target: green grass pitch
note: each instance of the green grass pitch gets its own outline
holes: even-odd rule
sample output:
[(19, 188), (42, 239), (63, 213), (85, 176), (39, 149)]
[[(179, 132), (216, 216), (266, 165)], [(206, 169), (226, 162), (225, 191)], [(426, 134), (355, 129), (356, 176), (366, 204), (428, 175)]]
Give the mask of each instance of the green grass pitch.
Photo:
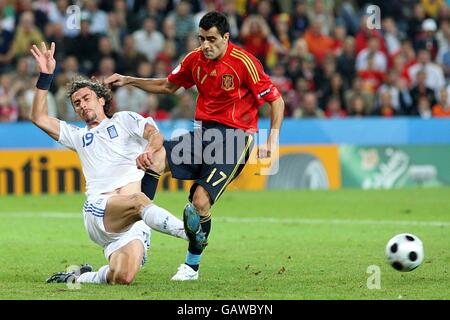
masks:
[[(64, 284), (44, 284), (45, 280), (51, 273), (64, 270), (68, 265), (89, 262), (97, 269), (106, 263), (101, 248), (89, 239), (84, 228), (81, 210), (85, 195), (0, 197), (0, 299), (186, 299), (280, 300), (291, 299), (450, 299), (450, 188), (422, 189), (417, 188), (385, 191), (342, 190), (338, 191), (271, 191), (257, 192), (227, 191), (213, 208), (213, 221), (211, 237), (203, 258), (198, 281), (185, 283), (171, 282), (170, 278), (184, 259), (188, 243), (153, 231), (148, 261), (131, 286), (83, 285), (78, 290), (70, 289)], [(393, 235), (404, 232), (416, 234), (424, 243), (425, 259), (422, 265), (412, 272), (400, 273), (387, 264), (384, 254), (385, 245)], [(180, 217), (188, 195), (184, 192), (176, 193), (160, 192), (156, 202)], [(380, 268), (380, 289), (368, 289), (369, 267), (374, 265)]]

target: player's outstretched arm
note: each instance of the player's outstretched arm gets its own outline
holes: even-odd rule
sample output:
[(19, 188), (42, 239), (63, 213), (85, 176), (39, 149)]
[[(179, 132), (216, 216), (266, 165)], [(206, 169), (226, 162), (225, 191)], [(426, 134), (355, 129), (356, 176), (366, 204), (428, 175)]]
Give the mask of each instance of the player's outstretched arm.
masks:
[(40, 75), (36, 87), (32, 105), (31, 116), (32, 122), (48, 134), (55, 140), (59, 140), (60, 130), (60, 124), (58, 119), (48, 116), (48, 108), (47, 97), (53, 76), (56, 64), (54, 57), (55, 48), (55, 44), (53, 41), (49, 49), (47, 49), (46, 44), (42, 41), (40, 50), (35, 44), (30, 50), (36, 61), (40, 69)]
[(139, 78), (121, 75), (116, 73), (105, 79), (104, 83), (108, 85), (117, 86), (131, 85), (151, 93), (170, 94), (174, 92), (180, 87), (170, 82), (169, 82), (167, 78)]
[(279, 98), (269, 103), (271, 108), (270, 131), (266, 144), (259, 147), (258, 150), (258, 155), (257, 153), (258, 158), (265, 158), (270, 157), (272, 153), (278, 146), (279, 137), (279, 133), (284, 116), (284, 110), (285, 106), (283, 98), (279, 96)]

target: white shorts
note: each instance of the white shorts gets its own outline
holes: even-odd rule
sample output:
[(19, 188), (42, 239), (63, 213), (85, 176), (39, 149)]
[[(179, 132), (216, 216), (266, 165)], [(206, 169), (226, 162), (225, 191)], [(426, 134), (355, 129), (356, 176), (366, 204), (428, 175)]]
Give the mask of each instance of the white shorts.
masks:
[(91, 196), (85, 201), (83, 209), (85, 227), (91, 240), (98, 244), (103, 248), (105, 257), (109, 262), (109, 258), (112, 253), (121, 248), (133, 240), (139, 240), (142, 242), (144, 249), (144, 257), (141, 265), (143, 266), (147, 259), (147, 251), (150, 246), (150, 236), (151, 232), (149, 227), (141, 220), (134, 223), (130, 229), (121, 233), (112, 233), (106, 231), (103, 222), (103, 218), (107, 202), (111, 195), (103, 195), (99, 196)]

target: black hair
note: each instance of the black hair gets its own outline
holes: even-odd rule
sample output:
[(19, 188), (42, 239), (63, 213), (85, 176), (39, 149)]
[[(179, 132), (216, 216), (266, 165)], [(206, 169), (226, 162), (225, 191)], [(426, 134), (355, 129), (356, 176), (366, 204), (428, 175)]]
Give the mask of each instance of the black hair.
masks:
[(199, 23), (199, 27), (207, 31), (208, 30), (214, 27), (216, 27), (218, 30), (221, 36), (223, 37), (225, 33), (229, 32), (230, 28), (227, 18), (224, 14), (220, 13), (221, 12), (211, 11), (213, 12), (209, 12), (202, 17)]
[(79, 90), (83, 88), (87, 87), (96, 93), (98, 98), (104, 98), (105, 104), (103, 107), (105, 115), (109, 118), (113, 116), (110, 114), (112, 107), (111, 103), (112, 99), (112, 93), (110, 89), (102, 82), (94, 78), (90, 79), (85, 78), (81, 76), (76, 76), (68, 83), (67, 88), (67, 95), (72, 103), (72, 95)]

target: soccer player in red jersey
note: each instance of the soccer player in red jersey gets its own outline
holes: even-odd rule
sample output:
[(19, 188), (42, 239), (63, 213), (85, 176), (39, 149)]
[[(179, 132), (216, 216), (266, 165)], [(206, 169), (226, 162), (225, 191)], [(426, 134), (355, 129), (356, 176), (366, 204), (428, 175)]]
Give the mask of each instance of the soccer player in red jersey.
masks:
[[(266, 144), (258, 148), (258, 158), (268, 158), (278, 143), (278, 137), (284, 113), (284, 101), (257, 58), (230, 42), (229, 24), (225, 15), (218, 12), (209, 12), (203, 16), (199, 24), (199, 48), (187, 54), (180, 64), (164, 79), (150, 79), (136, 78), (115, 74), (105, 80), (106, 84), (121, 86), (132, 85), (152, 93), (175, 93), (180, 87), (189, 88), (195, 85), (199, 93), (196, 105), (195, 120), (201, 122), (201, 127), (176, 139), (164, 142), (164, 147), (159, 152), (149, 149), (137, 158), (137, 166), (151, 174), (145, 176), (157, 178), (160, 173), (170, 170), (174, 179), (195, 180), (190, 192), (189, 201), (184, 210), (183, 218), (185, 230), (190, 240), (185, 263), (181, 265), (172, 280), (180, 281), (197, 279), (200, 260), (211, 228), (210, 207), (216, 202), (230, 182), (241, 172), (247, 160), (253, 144), (253, 134), (257, 132), (258, 108), (266, 101), (271, 107), (271, 127)], [(143, 183), (144, 192), (152, 198), (156, 187), (156, 183)]]

